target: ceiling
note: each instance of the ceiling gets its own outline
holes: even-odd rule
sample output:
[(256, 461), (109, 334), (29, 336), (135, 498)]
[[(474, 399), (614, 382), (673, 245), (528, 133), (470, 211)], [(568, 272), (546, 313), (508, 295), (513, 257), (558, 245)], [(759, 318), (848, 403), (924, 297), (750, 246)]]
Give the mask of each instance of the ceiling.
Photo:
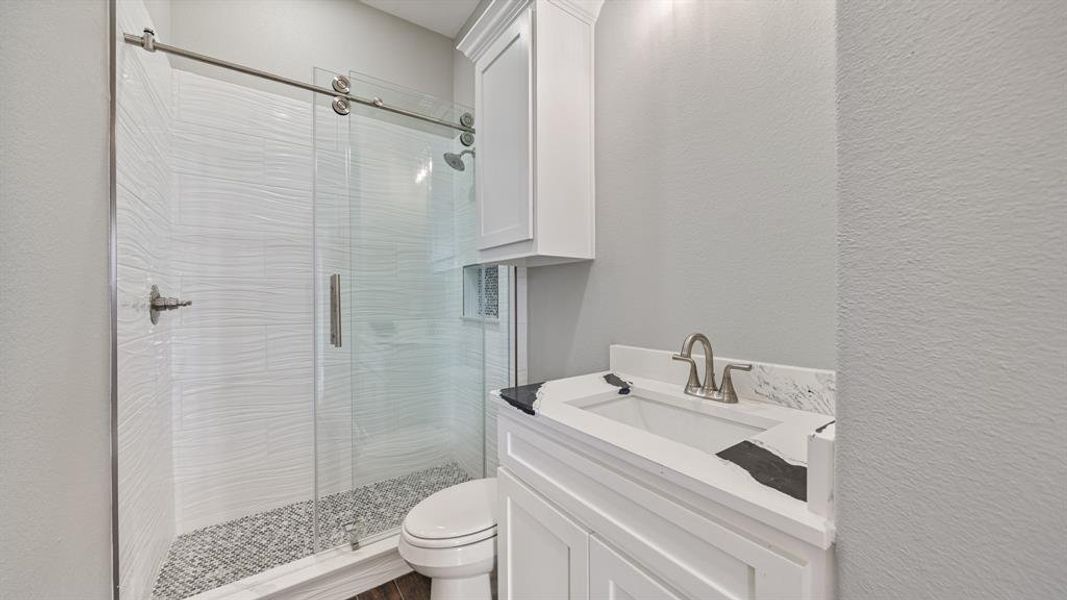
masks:
[(400, 18), (441, 34), (449, 38), (454, 38), (478, 5), (480, 0), (360, 0), (365, 4), (396, 16)]

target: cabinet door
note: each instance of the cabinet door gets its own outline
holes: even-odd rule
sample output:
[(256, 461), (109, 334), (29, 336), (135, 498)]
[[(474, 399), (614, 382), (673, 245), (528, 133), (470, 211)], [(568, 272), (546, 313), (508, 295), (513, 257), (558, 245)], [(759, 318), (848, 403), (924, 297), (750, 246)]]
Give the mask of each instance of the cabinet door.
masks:
[(668, 590), (638, 567), (617, 553), (595, 537), (591, 537), (589, 544), (589, 595), (591, 600), (680, 600), (681, 597)]
[(588, 533), (531, 490), (517, 480), (505, 469), (498, 469), (498, 477), (501, 514), (498, 550), (499, 556), (499, 595), (502, 600), (584, 600), (588, 598)]
[(518, 17), (490, 47), (476, 65), (477, 142), (476, 193), (479, 222), (479, 249), (486, 249), (532, 239), (533, 198), (531, 166), (532, 146), (532, 9), (528, 9)]

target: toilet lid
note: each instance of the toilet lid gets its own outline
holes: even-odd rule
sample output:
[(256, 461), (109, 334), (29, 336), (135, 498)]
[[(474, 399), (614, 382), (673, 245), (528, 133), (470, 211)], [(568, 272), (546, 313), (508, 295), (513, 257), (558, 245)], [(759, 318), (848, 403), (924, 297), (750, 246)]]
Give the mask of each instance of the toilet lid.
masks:
[(471, 481), (453, 486), (437, 492), (417, 504), (408, 514), (404, 522), (404, 528), (408, 534), (417, 538), (442, 540), (463, 537), (494, 528), (496, 524), (496, 508), (497, 498), (495, 477)]

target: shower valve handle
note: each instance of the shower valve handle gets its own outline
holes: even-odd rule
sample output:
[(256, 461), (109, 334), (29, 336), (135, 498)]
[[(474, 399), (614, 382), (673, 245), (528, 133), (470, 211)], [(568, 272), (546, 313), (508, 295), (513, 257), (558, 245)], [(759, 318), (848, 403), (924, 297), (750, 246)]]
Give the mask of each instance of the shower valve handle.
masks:
[(158, 321), (160, 312), (172, 310), (192, 305), (192, 300), (183, 300), (173, 297), (165, 297), (161, 295), (156, 285), (153, 285), (150, 291), (149, 300), (149, 306), (150, 320), (155, 325)]
[(178, 298), (170, 297), (160, 297), (154, 299), (152, 303), (153, 308), (160, 310), (171, 310), (192, 305), (192, 300), (179, 300)]

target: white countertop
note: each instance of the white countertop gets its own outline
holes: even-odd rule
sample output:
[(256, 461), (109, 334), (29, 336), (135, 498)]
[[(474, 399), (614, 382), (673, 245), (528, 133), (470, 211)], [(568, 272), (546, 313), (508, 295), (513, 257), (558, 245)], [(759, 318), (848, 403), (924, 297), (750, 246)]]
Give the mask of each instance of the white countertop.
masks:
[[(642, 390), (671, 396), (673, 402), (684, 404), (687, 408), (744, 422), (762, 422), (771, 426), (746, 440), (772, 452), (790, 464), (807, 466), (807, 440), (814, 430), (832, 421), (832, 416), (792, 409), (773, 404), (743, 399), (738, 404), (722, 404), (685, 395), (681, 384), (666, 383), (617, 370), (607, 371), (545, 382), (539, 390), (535, 417), (520, 413), (522, 418), (528, 418), (561, 428), (571, 435), (586, 436), (604, 443), (612, 449), (644, 459), (664, 469), (658, 473), (727, 507), (821, 548), (827, 548), (833, 542), (834, 532), (833, 522), (811, 511), (806, 503), (756, 481), (750, 473), (736, 464), (715, 455), (583, 409), (570, 403), (590, 396), (619, 390), (604, 380), (604, 375), (612, 372), (632, 384), (632, 392), (640, 397)], [(499, 392), (493, 392), (503, 410), (518, 410), (499, 398)]]

